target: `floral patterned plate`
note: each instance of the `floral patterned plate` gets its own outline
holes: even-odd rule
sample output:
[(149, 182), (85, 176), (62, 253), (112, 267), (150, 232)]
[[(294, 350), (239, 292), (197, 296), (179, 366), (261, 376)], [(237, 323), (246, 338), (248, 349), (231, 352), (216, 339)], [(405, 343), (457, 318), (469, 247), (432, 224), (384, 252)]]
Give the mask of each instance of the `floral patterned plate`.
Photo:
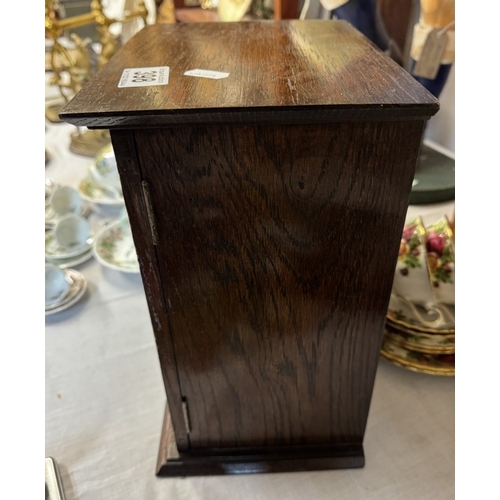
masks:
[(451, 354), (455, 352), (455, 334), (427, 334), (416, 332), (403, 331), (387, 323), (385, 324), (385, 337), (392, 342), (408, 349), (429, 354)]
[(78, 191), (81, 197), (88, 202), (93, 203), (110, 206), (120, 206), (124, 205), (123, 195), (121, 191), (109, 191), (105, 188), (98, 185), (88, 176), (81, 181), (78, 187)]
[(125, 236), (123, 233), (120, 220), (107, 226), (96, 236), (93, 249), (95, 258), (103, 265), (112, 269), (124, 272), (133, 273), (137, 273), (140, 271), (134, 244), (131, 236)]
[(45, 308), (45, 314), (46, 316), (54, 314), (70, 307), (80, 300), (83, 296), (87, 288), (87, 279), (80, 273), (73, 269), (65, 269), (66, 280), (70, 283), (70, 289), (63, 300), (54, 305)]
[(400, 329), (411, 333), (416, 332), (432, 334), (455, 334), (455, 309), (453, 305), (447, 305), (436, 303), (430, 304), (426, 307), (415, 304), (408, 300), (393, 293), (390, 299), (386, 320), (390, 324)]
[(384, 338), (381, 354), (383, 358), (396, 365), (413, 371), (432, 375), (451, 376), (455, 376), (455, 354), (428, 354), (411, 350), (394, 343), (389, 338)]

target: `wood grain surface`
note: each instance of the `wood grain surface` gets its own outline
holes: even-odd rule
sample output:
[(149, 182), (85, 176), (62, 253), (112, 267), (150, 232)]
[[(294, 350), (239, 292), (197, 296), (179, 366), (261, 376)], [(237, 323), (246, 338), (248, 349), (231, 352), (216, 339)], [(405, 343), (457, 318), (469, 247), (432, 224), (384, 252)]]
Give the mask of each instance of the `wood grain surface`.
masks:
[[(191, 431), (189, 435), (190, 449), (210, 448), (362, 443), (399, 243), (423, 126), (422, 122), (413, 121), (396, 123), (334, 124), (327, 126), (201, 127), (139, 130), (134, 132), (142, 178), (150, 185), (158, 236), (156, 251), (182, 396), (188, 402)], [(144, 213), (137, 209), (130, 214), (132, 227), (145, 226)], [(147, 253), (148, 238), (137, 241), (139, 254)]]
[[(253, 21), (237, 23), (194, 23), (158, 24), (145, 27), (122, 48), (79, 94), (73, 97), (60, 114), (63, 120), (78, 125), (97, 128), (172, 125), (195, 123), (277, 123), (326, 122), (354, 120), (426, 119), (436, 113), (439, 107), (437, 99), (389, 57), (346, 22), (334, 20), (287, 20), (283, 21)], [(117, 88), (124, 69), (167, 66), (171, 69), (168, 85), (124, 88)], [(229, 72), (229, 77), (217, 80), (183, 75), (192, 68)]]

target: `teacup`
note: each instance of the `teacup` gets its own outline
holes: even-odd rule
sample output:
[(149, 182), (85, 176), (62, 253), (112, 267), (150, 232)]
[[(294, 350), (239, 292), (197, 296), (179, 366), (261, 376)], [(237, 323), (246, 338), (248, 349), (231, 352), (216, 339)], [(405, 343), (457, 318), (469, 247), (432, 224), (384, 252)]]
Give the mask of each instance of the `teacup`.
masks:
[(79, 214), (82, 212), (83, 204), (83, 200), (78, 192), (73, 188), (69, 186), (61, 186), (54, 190), (50, 198), (50, 205), (59, 217), (69, 214)]
[(438, 301), (444, 304), (455, 304), (455, 259), (453, 241), (453, 232), (447, 219), (443, 218), (426, 228), (425, 243), (428, 269), (432, 286), (436, 297)]
[(63, 299), (69, 291), (70, 287), (63, 270), (57, 266), (52, 264), (46, 263), (45, 266), (45, 306), (47, 307), (57, 303)]
[(72, 214), (64, 217), (58, 221), (54, 229), (54, 237), (60, 247), (68, 251), (72, 252), (84, 247), (90, 237), (91, 233), (89, 222), (84, 217)]
[(418, 218), (405, 225), (402, 235), (392, 290), (398, 296), (406, 299), (412, 303), (426, 307), (436, 303), (436, 299), (432, 287), (427, 264), (425, 246), (425, 236), (426, 232), (421, 219)]
[(121, 183), (117, 167), (116, 158), (111, 143), (110, 143), (99, 150), (95, 157), (95, 161), (89, 167), (91, 177), (95, 184), (113, 190), (121, 191)]

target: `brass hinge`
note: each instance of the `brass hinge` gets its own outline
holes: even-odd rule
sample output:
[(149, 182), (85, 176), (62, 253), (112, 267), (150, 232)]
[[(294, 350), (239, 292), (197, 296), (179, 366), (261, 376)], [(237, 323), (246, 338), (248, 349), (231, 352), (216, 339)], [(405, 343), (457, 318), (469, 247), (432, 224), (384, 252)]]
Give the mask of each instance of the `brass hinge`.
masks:
[(191, 428), (189, 416), (187, 399), (184, 397), (182, 397), (182, 408), (186, 432), (188, 434), (191, 432)]
[(146, 181), (142, 181), (142, 187), (146, 208), (148, 218), (149, 222), (152, 240), (154, 245), (158, 245), (158, 238), (156, 222), (153, 209), (153, 204), (148, 182)]

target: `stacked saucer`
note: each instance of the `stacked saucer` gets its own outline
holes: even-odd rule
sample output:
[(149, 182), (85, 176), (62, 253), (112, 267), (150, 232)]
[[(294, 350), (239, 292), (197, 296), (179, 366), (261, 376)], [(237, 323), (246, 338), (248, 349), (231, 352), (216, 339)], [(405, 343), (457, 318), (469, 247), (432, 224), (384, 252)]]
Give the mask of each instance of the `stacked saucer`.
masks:
[(384, 338), (381, 355), (394, 364), (415, 371), (434, 375), (455, 376), (455, 320), (454, 287), (455, 276), (454, 267), (454, 237), (452, 228), (447, 220), (444, 218), (425, 228), (420, 218), (412, 221), (404, 228), (396, 271), (386, 320)]
[[(89, 207), (80, 196), (77, 191), (69, 186), (55, 186), (50, 189), (48, 199), (46, 193), (45, 223), (45, 261), (56, 265), (62, 268), (72, 267), (87, 261), (92, 257), (92, 245), (93, 241), (89, 225), (85, 217), (89, 214)], [(76, 239), (65, 244), (64, 239), (74, 234)], [(62, 240), (57, 238), (58, 231), (62, 236)], [(46, 192), (47, 194), (47, 180), (46, 182)]]

